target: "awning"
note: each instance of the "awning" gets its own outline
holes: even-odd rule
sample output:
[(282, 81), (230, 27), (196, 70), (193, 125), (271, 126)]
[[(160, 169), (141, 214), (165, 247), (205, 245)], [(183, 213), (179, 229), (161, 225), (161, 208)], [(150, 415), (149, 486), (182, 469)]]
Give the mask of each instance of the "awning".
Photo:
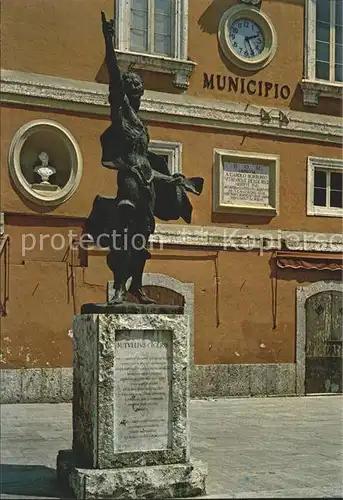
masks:
[(275, 254), (278, 268), (306, 269), (310, 270), (333, 271), (343, 271), (343, 254), (323, 253), (293, 252), (284, 252), (280, 251)]

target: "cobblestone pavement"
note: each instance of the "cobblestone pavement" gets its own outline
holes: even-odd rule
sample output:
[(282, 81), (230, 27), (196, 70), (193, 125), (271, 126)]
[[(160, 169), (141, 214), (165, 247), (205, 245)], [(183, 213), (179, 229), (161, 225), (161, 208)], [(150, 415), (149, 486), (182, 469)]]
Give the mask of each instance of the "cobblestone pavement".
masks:
[[(342, 498), (342, 396), (316, 396), (300, 398), (255, 398), (204, 400), (192, 400), (191, 408), (192, 456), (208, 463), (209, 473), (207, 483), (208, 498)], [(1, 490), (3, 499), (58, 499), (69, 497), (58, 488), (55, 476), (55, 461), (58, 450), (70, 448), (72, 432), (71, 423), (71, 404), (20, 404), (14, 405), (3, 405), (1, 409), (1, 461), (2, 465)]]

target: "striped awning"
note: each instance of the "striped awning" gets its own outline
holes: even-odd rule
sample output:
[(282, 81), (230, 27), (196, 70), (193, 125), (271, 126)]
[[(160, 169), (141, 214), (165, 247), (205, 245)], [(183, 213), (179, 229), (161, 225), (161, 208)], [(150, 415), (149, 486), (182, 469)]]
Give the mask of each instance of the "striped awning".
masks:
[(292, 252), (284, 252), (280, 251), (275, 253), (278, 268), (306, 269), (310, 270), (333, 271), (343, 271), (343, 254), (326, 253)]

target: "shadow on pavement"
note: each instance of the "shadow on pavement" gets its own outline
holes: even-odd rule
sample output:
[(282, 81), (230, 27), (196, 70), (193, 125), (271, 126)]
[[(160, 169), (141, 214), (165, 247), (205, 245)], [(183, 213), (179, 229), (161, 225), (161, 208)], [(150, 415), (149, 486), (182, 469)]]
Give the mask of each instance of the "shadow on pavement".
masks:
[(1, 486), (0, 488), (2, 499), (4, 494), (16, 496), (25, 496), (47, 498), (70, 499), (71, 495), (66, 490), (61, 488), (57, 481), (56, 470), (45, 466), (37, 465), (26, 465), (4, 464), (0, 464), (0, 472)]

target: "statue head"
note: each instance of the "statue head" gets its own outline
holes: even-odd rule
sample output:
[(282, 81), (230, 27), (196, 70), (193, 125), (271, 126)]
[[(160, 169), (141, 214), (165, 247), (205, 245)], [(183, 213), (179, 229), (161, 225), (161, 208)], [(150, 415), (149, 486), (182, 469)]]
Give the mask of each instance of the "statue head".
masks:
[(135, 111), (139, 110), (141, 98), (144, 93), (144, 84), (142, 78), (138, 74), (131, 72), (126, 72), (122, 74), (122, 79), (124, 87), (125, 94), (126, 94), (132, 107)]
[(48, 166), (49, 158), (48, 154), (44, 151), (42, 151), (38, 156), (38, 157), (42, 164), (42, 166)]

